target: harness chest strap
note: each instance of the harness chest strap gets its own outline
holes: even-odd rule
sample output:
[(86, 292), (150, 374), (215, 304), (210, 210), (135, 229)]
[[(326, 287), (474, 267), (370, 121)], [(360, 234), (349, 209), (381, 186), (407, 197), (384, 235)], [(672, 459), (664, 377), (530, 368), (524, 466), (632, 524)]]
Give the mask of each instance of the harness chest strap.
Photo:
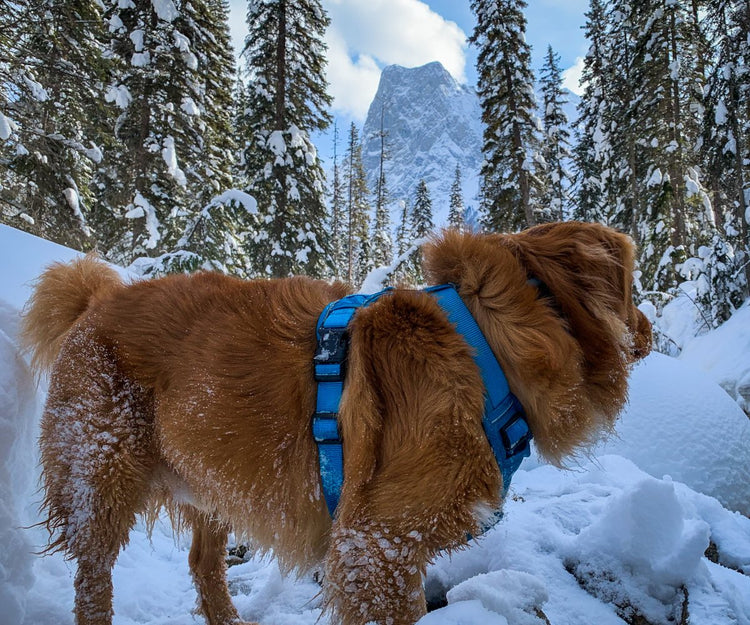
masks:
[[(316, 329), (318, 342), (314, 360), (315, 378), (318, 384), (316, 408), (312, 422), (313, 435), (318, 447), (321, 478), (324, 496), (330, 515), (334, 516), (343, 483), (343, 448), (338, 429), (338, 413), (344, 381), (349, 336), (346, 328), (358, 308), (368, 306), (391, 289), (387, 289), (373, 295), (353, 295), (331, 303), (321, 313)], [(474, 351), (474, 359), (480, 371), (485, 391), (484, 430), (502, 474), (504, 496), (508, 489), (512, 476), (530, 451), (531, 432), (519, 401), (510, 391), (507, 379), (479, 327), (453, 285), (441, 285), (424, 290), (434, 296), (450, 321)]]

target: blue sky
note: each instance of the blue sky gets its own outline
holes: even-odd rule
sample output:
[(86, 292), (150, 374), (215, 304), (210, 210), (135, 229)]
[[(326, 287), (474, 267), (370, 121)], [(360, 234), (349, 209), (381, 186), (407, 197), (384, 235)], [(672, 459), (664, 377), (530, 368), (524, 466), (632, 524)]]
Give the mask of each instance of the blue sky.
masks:
[[(331, 25), (326, 36), (328, 47), (328, 73), (329, 91), (334, 98), (333, 113), (342, 129), (352, 121), (362, 126), (368, 106), (374, 96), (382, 67), (393, 63), (412, 68), (438, 59), (459, 82), (475, 85), (476, 79), (475, 64), (476, 50), (465, 43), (475, 23), (469, 0), (321, 0), (331, 19)], [(569, 70), (565, 86), (577, 91), (577, 71), (587, 46), (581, 27), (584, 23), (589, 0), (529, 0), (525, 13), (528, 21), (527, 38), (533, 49), (533, 70), (538, 73), (549, 43), (561, 55), (561, 67)], [(246, 4), (245, 0), (231, 0), (231, 27), (236, 49), (240, 48), (244, 37)]]

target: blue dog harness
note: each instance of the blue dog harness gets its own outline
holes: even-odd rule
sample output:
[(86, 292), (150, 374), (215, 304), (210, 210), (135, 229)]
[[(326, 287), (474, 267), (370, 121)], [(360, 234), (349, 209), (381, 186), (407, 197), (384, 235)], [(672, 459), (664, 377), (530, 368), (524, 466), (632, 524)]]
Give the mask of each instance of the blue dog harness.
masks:
[[(338, 413), (343, 388), (349, 337), (347, 327), (357, 309), (371, 304), (392, 289), (387, 289), (373, 295), (352, 295), (331, 303), (321, 312), (316, 329), (318, 343), (314, 358), (315, 378), (318, 384), (316, 409), (312, 421), (313, 435), (318, 448), (320, 471), (324, 495), (329, 512), (334, 516), (343, 484), (343, 454), (342, 441), (338, 429)], [(512, 477), (524, 458), (529, 455), (532, 435), (520, 402), (510, 391), (507, 379), (479, 327), (453, 285), (442, 285), (424, 289), (434, 297), (458, 332), (474, 350), (474, 359), (479, 368), (485, 390), (484, 430), (502, 474), (504, 495), (506, 494)]]

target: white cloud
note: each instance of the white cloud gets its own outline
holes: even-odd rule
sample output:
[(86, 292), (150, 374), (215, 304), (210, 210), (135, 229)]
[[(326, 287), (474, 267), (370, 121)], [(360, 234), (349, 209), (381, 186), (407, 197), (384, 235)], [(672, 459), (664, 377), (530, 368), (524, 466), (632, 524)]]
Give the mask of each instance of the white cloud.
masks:
[(466, 82), (466, 34), (453, 22), (447, 21), (421, 0), (327, 0), (323, 3), (331, 18), (331, 26), (327, 35), (330, 91), (334, 98), (334, 108), (361, 120), (365, 117), (369, 103), (374, 96), (379, 78), (379, 68), (385, 65), (396, 64), (413, 67), (437, 60), (460, 82)]
[(326, 40), (328, 51), (327, 79), (329, 83), (329, 92), (334, 99), (334, 107), (339, 111), (359, 120), (364, 118), (377, 89), (381, 71), (376, 62), (371, 56), (360, 54), (356, 61), (352, 60), (345, 40), (337, 30), (330, 28), (327, 34)]
[[(332, 21), (326, 35), (329, 91), (334, 98), (333, 108), (336, 112), (348, 115), (360, 122), (365, 118), (368, 107), (376, 92), (382, 66), (393, 64), (414, 67), (438, 60), (460, 82), (466, 82), (466, 34), (458, 25), (445, 19), (420, 0), (323, 0), (323, 5)], [(247, 5), (245, 0), (230, 0), (230, 26), (236, 52), (241, 51), (246, 30), (244, 17)]]
[(578, 56), (576, 60), (575, 64), (563, 72), (562, 76), (563, 82), (563, 87), (580, 96), (583, 94), (583, 85), (581, 85), (581, 79), (584, 66), (584, 57)]

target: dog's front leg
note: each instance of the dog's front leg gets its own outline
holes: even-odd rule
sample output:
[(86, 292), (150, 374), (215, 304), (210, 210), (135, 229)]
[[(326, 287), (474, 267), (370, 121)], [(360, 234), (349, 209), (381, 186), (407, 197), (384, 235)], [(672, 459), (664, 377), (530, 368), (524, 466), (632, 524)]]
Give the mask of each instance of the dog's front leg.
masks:
[(395, 525), (381, 522), (359, 522), (355, 524), (344, 524), (336, 522), (332, 531), (332, 537), (326, 560), (326, 577), (324, 589), (328, 608), (342, 625), (362, 625), (375, 622), (379, 625), (411, 625), (427, 612), (422, 580), (427, 558), (421, 535), (416, 531), (405, 531)]

